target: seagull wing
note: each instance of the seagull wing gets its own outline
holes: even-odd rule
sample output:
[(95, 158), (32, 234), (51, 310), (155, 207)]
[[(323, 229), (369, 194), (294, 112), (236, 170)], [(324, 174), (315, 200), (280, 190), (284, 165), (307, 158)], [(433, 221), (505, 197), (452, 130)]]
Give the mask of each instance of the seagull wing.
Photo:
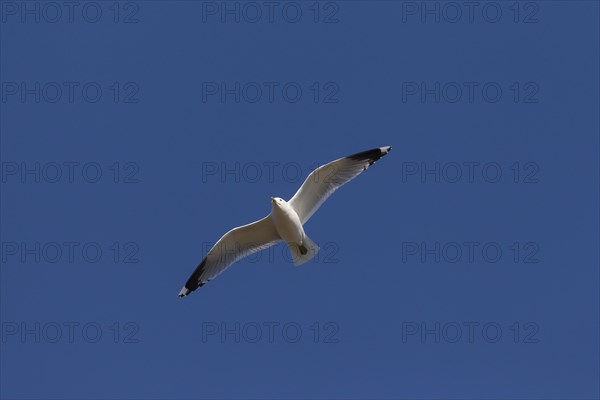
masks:
[(356, 177), (371, 165), (385, 155), (391, 150), (391, 146), (386, 146), (362, 152), (333, 161), (314, 170), (307, 178), (302, 185), (289, 202), (298, 215), (303, 225), (314, 214), (325, 200), (336, 190), (340, 187)]
[(249, 255), (272, 246), (281, 240), (270, 215), (262, 219), (252, 223), (232, 229), (220, 238), (218, 242), (214, 245), (190, 277), (180, 292), (179, 297), (185, 296), (192, 292), (217, 276), (235, 262)]

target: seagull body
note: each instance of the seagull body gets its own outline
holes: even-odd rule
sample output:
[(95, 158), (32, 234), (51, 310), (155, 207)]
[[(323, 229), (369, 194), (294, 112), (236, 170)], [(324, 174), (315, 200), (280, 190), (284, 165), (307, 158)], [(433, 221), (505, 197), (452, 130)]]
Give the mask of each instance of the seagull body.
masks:
[(272, 208), (271, 217), (278, 233), (282, 240), (288, 243), (296, 244), (298, 247), (303, 246), (305, 237), (306, 236), (301, 222), (299, 217), (295, 210), (284, 200), (278, 197), (274, 198), (272, 196)]
[(278, 197), (271, 197), (272, 209), (270, 214), (258, 221), (232, 229), (221, 237), (198, 266), (179, 293), (179, 297), (184, 297), (214, 278), (235, 262), (249, 255), (269, 247), (280, 241), (285, 241), (290, 249), (294, 265), (298, 266), (312, 259), (320, 249), (306, 234), (303, 226), (330, 195), (337, 189), (357, 176), (390, 151), (391, 145), (362, 152), (333, 161), (316, 169), (309, 175), (295, 195), (288, 202)]

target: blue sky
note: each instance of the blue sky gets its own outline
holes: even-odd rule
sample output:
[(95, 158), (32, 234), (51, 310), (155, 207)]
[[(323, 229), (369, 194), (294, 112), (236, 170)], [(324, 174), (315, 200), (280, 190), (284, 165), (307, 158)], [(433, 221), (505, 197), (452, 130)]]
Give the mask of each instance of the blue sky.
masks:
[[(156, 1), (83, 3), (71, 11), (64, 3), (1, 2), (0, 50), (1, 206), (1, 397), (6, 398), (593, 398), (599, 397), (599, 217), (598, 213), (599, 3), (590, 1), (484, 2), (472, 10), (461, 3), (366, 1), (263, 3)], [(184, 300), (176, 295), (210, 245), (229, 229), (268, 214), (272, 195), (289, 199), (313, 167), (343, 156), (390, 144), (394, 151), (330, 198), (304, 228), (322, 249), (318, 258), (298, 268), (291, 266), (284, 246), (239, 263)]]

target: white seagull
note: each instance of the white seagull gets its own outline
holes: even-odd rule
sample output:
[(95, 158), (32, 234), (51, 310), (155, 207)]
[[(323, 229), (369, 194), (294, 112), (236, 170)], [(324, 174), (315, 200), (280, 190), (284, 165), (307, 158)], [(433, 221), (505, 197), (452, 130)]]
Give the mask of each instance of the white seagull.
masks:
[(195, 270), (179, 293), (179, 297), (184, 297), (213, 279), (238, 260), (271, 246), (282, 240), (286, 242), (293, 257), (293, 264), (298, 266), (312, 259), (319, 251), (319, 247), (306, 235), (303, 226), (329, 196), (340, 187), (359, 175), (372, 164), (391, 151), (391, 145), (362, 152), (333, 161), (316, 169), (309, 175), (300, 188), (288, 202), (278, 197), (272, 197), (272, 210), (270, 214), (255, 222), (235, 228), (224, 234), (211, 249)]

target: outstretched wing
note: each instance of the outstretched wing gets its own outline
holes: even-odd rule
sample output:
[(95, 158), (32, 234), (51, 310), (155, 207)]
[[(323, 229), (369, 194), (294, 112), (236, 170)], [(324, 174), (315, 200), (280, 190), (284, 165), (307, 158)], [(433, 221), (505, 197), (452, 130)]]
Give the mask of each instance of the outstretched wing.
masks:
[(333, 161), (314, 170), (307, 178), (303, 184), (289, 202), (298, 215), (303, 225), (314, 214), (321, 205), (333, 192), (346, 183), (353, 179), (365, 170), (372, 164), (391, 151), (391, 146), (386, 146), (362, 152)]
[(270, 215), (261, 220), (242, 226), (233, 229), (226, 233), (211, 249), (190, 277), (180, 292), (179, 297), (185, 296), (192, 292), (217, 276), (235, 262), (249, 255), (271, 246), (278, 242), (280, 239)]

